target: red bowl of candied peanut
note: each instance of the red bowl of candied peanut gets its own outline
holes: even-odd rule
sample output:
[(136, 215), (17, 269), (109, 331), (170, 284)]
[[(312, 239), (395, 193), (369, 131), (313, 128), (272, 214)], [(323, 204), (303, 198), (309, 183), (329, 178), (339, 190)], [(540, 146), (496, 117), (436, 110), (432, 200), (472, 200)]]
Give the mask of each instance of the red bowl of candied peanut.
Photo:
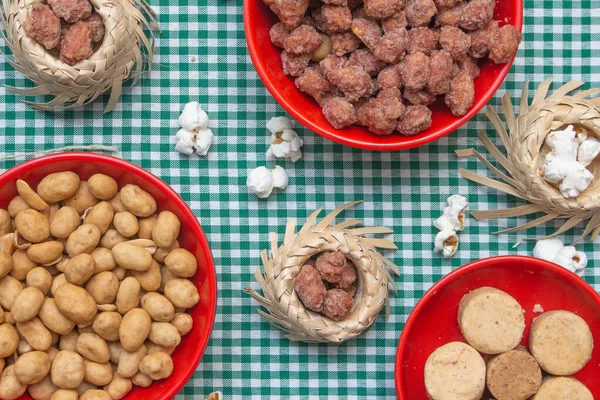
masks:
[(267, 88), (281, 106), (303, 125), (320, 135), (337, 142), (354, 147), (385, 151), (413, 148), (436, 140), (458, 129), (484, 107), (504, 80), (511, 66), (520, 43), (523, 18), (523, 0), (496, 1), (492, 0), (330, 0), (324, 2), (307, 0), (244, 0), (244, 23), (249, 52), (259, 76)]

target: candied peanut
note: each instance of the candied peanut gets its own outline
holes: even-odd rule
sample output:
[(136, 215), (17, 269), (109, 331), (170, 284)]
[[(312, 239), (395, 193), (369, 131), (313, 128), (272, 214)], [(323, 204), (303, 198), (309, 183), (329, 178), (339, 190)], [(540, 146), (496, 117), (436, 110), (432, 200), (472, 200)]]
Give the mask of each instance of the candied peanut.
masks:
[[(414, 105), (429, 105), (433, 104), (436, 100), (436, 96), (425, 89), (415, 91), (407, 89), (403, 93), (404, 99)], [(448, 84), (449, 87), (449, 81)]]
[(300, 76), (308, 65), (311, 59), (311, 55), (309, 54), (294, 55), (284, 50), (281, 54), (281, 58), (283, 67), (283, 71), (284, 75), (296, 76)]
[(450, 89), (446, 96), (445, 100), (446, 104), (454, 115), (459, 116), (466, 114), (468, 110), (472, 105), (474, 101), (474, 87), (473, 78), (467, 71), (462, 71), (450, 82)]
[(313, 68), (310, 67), (305, 70), (303, 74), (295, 80), (295, 84), (298, 89), (303, 92), (308, 94), (314, 98), (318, 101), (323, 97), (323, 95), (331, 90), (331, 86), (327, 80), (318, 72)]
[(454, 60), (460, 60), (464, 58), (471, 46), (471, 38), (469, 35), (458, 28), (450, 26), (443, 26), (441, 30), (440, 38), (439, 42), (444, 50), (448, 51)]
[(451, 26), (458, 27), (461, 15), (462, 15), (463, 11), (467, 4), (466, 2), (459, 2), (458, 4), (452, 7), (441, 10), (436, 17), (436, 26)]
[(335, 33), (331, 35), (332, 47), (333, 54), (340, 56), (344, 56), (345, 54), (352, 53), (360, 47), (361, 41), (351, 30), (347, 32), (339, 33)]
[(450, 8), (455, 6), (463, 0), (434, 0), (435, 4), (438, 8)]
[(391, 88), (396, 88), (400, 89), (403, 85), (400, 69), (398, 64), (388, 66), (381, 71), (379, 73), (377, 77), (377, 83), (380, 90)]
[(355, 18), (352, 22), (351, 28), (354, 35), (358, 37), (368, 48), (374, 48), (377, 44), (382, 34), (380, 26), (378, 22), (372, 19), (368, 18)]
[[(432, 51), (430, 58), (430, 76), (427, 85), (427, 90), (434, 95), (440, 95), (449, 92), (453, 61), (451, 56), (447, 51), (441, 50)], [(423, 103), (413, 103), (414, 104), (425, 104)]]
[(48, 0), (48, 3), (54, 12), (58, 17), (64, 19), (68, 23), (75, 23), (90, 16), (92, 11), (92, 7), (88, 0)]
[(316, 268), (320, 275), (323, 280), (330, 282), (339, 282), (341, 276), (344, 271), (346, 259), (343, 253), (339, 252), (323, 252), (316, 260)]
[(353, 306), (353, 300), (351, 296), (343, 290), (339, 289), (331, 289), (327, 291), (323, 304), (323, 313), (329, 318), (335, 321), (342, 321), (348, 314)]
[(284, 38), (283, 43), (284, 49), (289, 53), (297, 55), (308, 53), (311, 53), (318, 48), (322, 41), (322, 38), (313, 26), (306, 25), (301, 25), (293, 30)]
[(384, 32), (388, 32), (397, 29), (402, 28), (406, 28), (408, 24), (407, 21), (405, 12), (406, 11), (402, 10), (395, 13), (391, 16), (381, 21), (382, 27)]
[(351, 54), (349, 58), (349, 66), (356, 66), (361, 68), (371, 76), (376, 76), (382, 69), (386, 67), (386, 62), (379, 59), (368, 49), (363, 48), (356, 51)]
[(91, 32), (88, 24), (80, 21), (72, 25), (67, 32), (61, 44), (60, 57), (61, 61), (62, 61), (69, 65), (74, 65), (79, 61), (86, 59), (92, 54), (91, 39)]
[[(366, 123), (367, 113), (370, 106), (370, 102), (373, 101), (373, 98), (362, 98), (353, 104), (356, 111), (356, 124), (367, 127)], [(314, 262), (313, 265), (314, 267)]]
[(356, 111), (351, 103), (347, 100), (341, 97), (335, 97), (328, 100), (323, 107), (323, 114), (326, 120), (336, 129), (342, 129), (347, 127), (356, 122)]
[(489, 41), (489, 57), (495, 64), (503, 64), (508, 63), (518, 50), (519, 45), (522, 39), (522, 35), (513, 25), (505, 25), (498, 30), (496, 35)]
[(327, 291), (319, 274), (316, 269), (308, 265), (304, 265), (294, 280), (294, 290), (306, 308), (316, 312), (320, 312), (323, 311), (323, 304), (325, 297)]
[(349, 66), (349, 62), (346, 57), (333, 55), (330, 55), (321, 61), (320, 61), (319, 65), (322, 71), (322, 74), (329, 79), (329, 74), (333, 71), (341, 69)]
[(279, 18), (282, 23), (287, 29), (291, 30), (299, 26), (309, 5), (309, 0), (269, 0), (264, 2), (269, 5), (271, 9)]
[(468, 53), (471, 57), (478, 58), (482, 58), (486, 56), (489, 51), (488, 47), (491, 39), (495, 38), (499, 29), (498, 22), (492, 19), (487, 25), (480, 29), (470, 32), (469, 34), (471, 38), (471, 46)]
[(406, 108), (398, 123), (397, 129), (402, 135), (411, 136), (423, 131), (430, 127), (432, 121), (431, 117), (432, 113), (430, 109), (423, 105), (414, 105), (406, 107)]
[(440, 34), (426, 27), (417, 27), (419, 28), (414, 28), (408, 31), (408, 45), (407, 49), (409, 53), (421, 52), (429, 56), (437, 47)]
[(458, 65), (461, 71), (465, 71), (471, 75), (474, 80), (478, 78), (480, 73), (480, 70), (478, 64), (478, 60), (472, 57), (468, 56), (463, 59), (459, 61), (458, 60)]
[(333, 71), (328, 74), (329, 81), (344, 93), (347, 100), (351, 102), (357, 100), (361, 97), (365, 97), (370, 95), (372, 91), (372, 84), (369, 74), (359, 67), (355, 66), (351, 66)]
[(390, 17), (399, 11), (404, 9), (406, 5), (406, 0), (364, 0), (364, 9), (367, 15), (374, 18), (379, 19), (385, 19)]
[(464, 8), (459, 21), (461, 27), (466, 30), (476, 30), (485, 26), (493, 18), (495, 7), (495, 0), (471, 0)]
[(90, 34), (91, 38), (94, 43), (100, 42), (103, 40), (105, 33), (105, 29), (104, 22), (102, 18), (99, 14), (94, 13), (84, 20), (90, 27)]
[(52, 49), (57, 47), (60, 43), (61, 25), (59, 18), (55, 15), (47, 5), (39, 3), (34, 3), (32, 7), (32, 11), (29, 17), (24, 24), (24, 29), (31, 38), (37, 41), (47, 49)]
[(430, 64), (428, 56), (421, 52), (415, 52), (417, 53), (410, 54), (406, 56), (400, 66), (403, 81), (406, 88), (413, 90), (419, 90), (425, 87), (430, 77)]
[(273, 44), (274, 45), (280, 48), (283, 48), (284, 39), (289, 35), (289, 30), (285, 28), (285, 27), (280, 21), (272, 26), (269, 32), (270, 39)]
[(405, 11), (408, 25), (412, 27), (427, 26), (437, 11), (436, 7), (432, 0), (408, 0)]
[(393, 64), (399, 62), (405, 55), (408, 45), (408, 37), (406, 29), (402, 28), (393, 30), (386, 33), (381, 37), (377, 45), (373, 51), (375, 57), (387, 63)]
[[(387, 135), (392, 133), (396, 127), (398, 118), (402, 115), (405, 107), (402, 103), (401, 98), (400, 90), (396, 88), (385, 89), (380, 91), (376, 98), (371, 101), (367, 110), (365, 122), (370, 131), (378, 135)], [(340, 279), (335, 282), (346, 281), (345, 275), (349, 274), (347, 265), (348, 261), (344, 260)], [(322, 268), (319, 268), (319, 259), (317, 259), (317, 269), (322, 273)], [(354, 282), (356, 275), (353, 269), (354, 277), (350, 283)], [(344, 283), (343, 287), (349, 286)]]
[(337, 33), (347, 31), (352, 25), (352, 12), (347, 6), (325, 5), (321, 8), (321, 14), (326, 32), (331, 33)]

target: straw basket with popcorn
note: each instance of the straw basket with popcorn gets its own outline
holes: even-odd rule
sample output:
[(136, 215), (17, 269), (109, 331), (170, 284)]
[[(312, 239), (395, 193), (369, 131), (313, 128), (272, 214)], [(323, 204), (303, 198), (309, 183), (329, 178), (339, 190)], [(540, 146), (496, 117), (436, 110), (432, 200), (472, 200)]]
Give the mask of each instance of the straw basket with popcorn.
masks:
[(502, 103), (508, 131), (498, 115), (492, 108), (488, 107), (486, 113), (499, 135), (506, 149), (505, 155), (481, 131), (478, 139), (508, 174), (501, 171), (474, 149), (457, 150), (458, 157), (475, 156), (490, 169), (499, 180), (492, 179), (461, 168), (460, 173), (464, 178), (490, 187), (525, 200), (531, 203), (507, 209), (478, 211), (472, 213), (476, 219), (514, 217), (541, 212), (545, 215), (530, 222), (498, 233), (509, 233), (524, 230), (558, 218), (568, 219), (552, 236), (565, 232), (583, 221), (588, 221), (579, 241), (591, 233), (594, 241), (600, 232), (600, 156), (600, 102), (599, 98), (590, 98), (592, 94), (599, 93), (600, 89), (592, 89), (575, 94), (569, 94), (581, 86), (583, 82), (571, 81), (547, 96), (552, 79), (541, 83), (530, 105), (528, 95), (528, 83), (523, 87), (518, 118), (513, 111), (513, 105), (508, 94), (503, 97)]
[[(258, 312), (274, 326), (284, 331), (290, 340), (311, 343), (324, 342), (339, 343), (361, 335), (372, 325), (380, 311), (386, 306), (386, 315), (389, 314), (389, 300), (388, 285), (395, 285), (388, 269), (397, 275), (400, 271), (394, 264), (379, 253), (376, 248), (396, 249), (395, 245), (387, 239), (366, 237), (365, 234), (380, 234), (393, 233), (390, 229), (383, 227), (356, 227), (361, 221), (351, 220), (332, 225), (334, 219), (340, 212), (360, 202), (352, 202), (339, 207), (320, 221), (316, 222), (320, 209), (314, 212), (303, 225), (299, 232), (295, 233), (296, 221), (292, 220), (288, 222), (283, 243), (279, 247), (275, 233), (270, 234), (271, 250), (270, 256), (265, 249), (261, 254), (264, 270), (264, 276), (258, 268), (255, 273), (255, 277), (263, 291), (263, 296), (251, 289), (245, 289), (265, 310), (259, 308)], [(347, 314), (342, 318), (334, 320), (305, 306), (295, 289), (295, 281), (304, 266), (311, 258), (321, 254), (334, 254), (341, 254), (355, 267), (357, 280), (356, 293)]]
[[(118, 102), (124, 80), (130, 78), (136, 83), (144, 70), (150, 70), (154, 47), (154, 39), (151, 33), (149, 38), (145, 32), (151, 29), (151, 23), (156, 22), (155, 14), (144, 0), (90, 0), (91, 6), (86, 2), (83, 12), (87, 15), (92, 12), (104, 27), (104, 36), (93, 45), (93, 53), (88, 46), (86, 55), (68, 63), (59, 55), (57, 43), (48, 43), (48, 35), (56, 36), (57, 23), (61, 38), (66, 36), (60, 29), (68, 30), (83, 21), (74, 22), (73, 13), (82, 11), (82, 7), (63, 0), (62, 8), (52, 8), (61, 18), (60, 23), (52, 14), (50, 7), (42, 0), (3, 0), (0, 12), (0, 19), (3, 28), (0, 32), (12, 54), (12, 58), (7, 56), (7, 62), (33, 82), (35, 86), (31, 88), (6, 87), (11, 92), (28, 96), (51, 95), (53, 99), (45, 103), (25, 102), (33, 107), (45, 110), (58, 109), (76, 106), (92, 101), (105, 92), (110, 90), (111, 94), (104, 112), (112, 110)], [(49, 26), (41, 26), (36, 38), (28, 34), (28, 21), (34, 12), (39, 12), (37, 20)], [(58, 0), (50, 0), (49, 4)]]

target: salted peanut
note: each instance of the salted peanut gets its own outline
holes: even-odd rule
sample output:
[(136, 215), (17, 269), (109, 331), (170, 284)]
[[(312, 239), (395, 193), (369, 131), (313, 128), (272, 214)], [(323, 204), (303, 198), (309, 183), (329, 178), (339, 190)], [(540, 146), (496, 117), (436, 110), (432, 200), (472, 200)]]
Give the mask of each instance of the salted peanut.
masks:
[(171, 324), (167, 322), (152, 322), (150, 332), (148, 338), (154, 343), (162, 346), (169, 347), (174, 347), (178, 346), (181, 341), (181, 337), (176, 327)]
[(113, 303), (116, 299), (119, 288), (119, 281), (116, 275), (110, 271), (103, 271), (94, 276), (86, 283), (85, 288), (93, 298), (97, 304), (106, 304)]
[(133, 383), (135, 386), (144, 387), (149, 387), (153, 382), (152, 378), (140, 372), (139, 372), (131, 378)]
[(51, 204), (47, 205), (49, 206), (44, 210), (40, 211), (48, 220), (50, 224), (51, 224), (59, 210), (61, 208), (59, 204), (55, 203)]
[(65, 335), (72, 331), (75, 323), (63, 315), (58, 309), (53, 298), (45, 298), (38, 316), (45, 326), (53, 332), (61, 335)]
[(0, 398), (4, 400), (12, 400), (16, 399), (20, 397), (24, 394), (27, 389), (27, 385), (20, 382), (14, 373), (14, 364), (6, 367), (0, 376)]
[(0, 324), (4, 323), (5, 321), (5, 313), (2, 307), (0, 307)]
[(532, 354), (543, 370), (553, 375), (572, 375), (582, 369), (590, 360), (594, 345), (592, 334), (586, 322), (580, 316), (568, 311), (557, 310), (544, 313), (533, 322), (530, 335), (529, 344)]
[(63, 350), (57, 354), (53, 363), (50, 371), (53, 383), (57, 386), (64, 389), (75, 389), (82, 383), (85, 373), (83, 359), (80, 355), (73, 351)]
[(47, 294), (50, 289), (52, 282), (52, 275), (44, 268), (40, 267), (36, 267), (29, 271), (26, 276), (26, 280), (27, 286), (36, 288), (42, 292), (43, 294)]
[(486, 368), (484, 360), (478, 352), (467, 344), (459, 342), (451, 342), (435, 350), (426, 361), (424, 374), (426, 391), (431, 400), (479, 400), (484, 393)]
[(16, 322), (23, 322), (28, 321), (37, 316), (44, 302), (44, 294), (36, 288), (32, 287), (27, 287), (20, 292), (14, 300), (11, 306), (11, 310), (13, 317)]
[(50, 224), (50, 231), (52, 235), (58, 238), (68, 238), (71, 233), (77, 229), (81, 222), (79, 214), (75, 208), (67, 206), (62, 206), (58, 211)]
[(542, 375), (540, 367), (533, 357), (527, 351), (524, 347), (517, 347), (517, 349), (495, 356), (488, 360), (487, 365), (486, 380), (488, 388), (496, 400), (527, 400), (537, 392), (542, 382)]
[(513, 349), (520, 343), (525, 326), (523, 309), (515, 299), (503, 291), (489, 287), (483, 287), (470, 292), (462, 298), (459, 304), (458, 319), (459, 326), (467, 342), (477, 350), (485, 354), (499, 354)]
[(0, 237), (10, 233), (11, 229), (12, 222), (11, 220), (11, 216), (8, 211), (4, 209), (0, 209)]
[(105, 387), (105, 391), (110, 395), (113, 400), (117, 400), (121, 399), (127, 395), (132, 388), (132, 384), (131, 379), (122, 377), (118, 373), (114, 373), (113, 379), (109, 385)]
[(77, 400), (79, 399), (79, 395), (77, 391), (72, 389), (57, 389), (52, 395), (50, 399), (51, 400)]
[(130, 270), (126, 270), (119, 266), (116, 266), (112, 271), (117, 277), (119, 281), (121, 281), (125, 279), (129, 271)]
[(69, 319), (77, 323), (91, 323), (96, 313), (97, 309), (96, 302), (92, 296), (85, 289), (67, 282), (59, 286), (54, 297), (55, 303), (59, 311)]
[(76, 193), (80, 183), (80, 178), (76, 173), (69, 171), (64, 171), (62, 172), (52, 173), (43, 178), (38, 185), (37, 191), (41, 198), (48, 203), (56, 203), (68, 199)]
[(153, 354), (159, 352), (163, 352), (169, 355), (170, 355), (174, 352), (175, 348), (176, 347), (167, 347), (156, 344), (149, 340), (148, 339), (145, 343), (145, 344), (148, 350), (148, 354)]
[(38, 243), (44, 241), (49, 237), (50, 233), (48, 220), (41, 214), (39, 212), (32, 209), (28, 209), (19, 212), (15, 218), (15, 226), (21, 236), (31, 243)]
[(132, 270), (131, 272), (133, 276), (139, 281), (141, 287), (145, 290), (149, 292), (155, 292), (160, 288), (161, 284), (161, 268), (157, 261), (153, 260), (150, 268), (146, 271), (138, 271)]
[(159, 215), (152, 230), (152, 238), (159, 247), (167, 248), (172, 245), (179, 235), (180, 227), (180, 222), (177, 216), (173, 213), (169, 211), (162, 211)]
[(134, 244), (124, 242), (116, 244), (112, 249), (113, 255), (118, 265), (127, 270), (146, 271), (149, 269), (152, 263), (152, 255), (141, 247)]
[(9, 324), (14, 325), (16, 324), (16, 320), (15, 322), (12, 316), (12, 313), (7, 311), (8, 312), (4, 312), (4, 322)]
[[(59, 351), (56, 347), (51, 347), (45, 352), (48, 356), (49, 362), (52, 363), (56, 355)], [(60, 338), (60, 335), (57, 334), (57, 338)]]
[(160, 352), (147, 355), (142, 361), (140, 365), (140, 371), (154, 380), (164, 379), (168, 377), (172, 374), (173, 370), (173, 362), (171, 358), (168, 354)]
[(0, 305), (6, 310), (11, 311), (11, 306), (13, 301), (22, 290), (23, 288), (21, 284), (18, 280), (13, 277), (9, 275), (4, 277), (0, 279)]
[(121, 201), (120, 193), (118, 191), (109, 201), (115, 212), (116, 213), (120, 212), (127, 211), (127, 209), (123, 204)]
[(125, 237), (129, 237), (133, 236), (137, 234), (139, 230), (139, 225), (137, 217), (128, 211), (115, 213), (113, 223), (115, 228), (119, 234)]
[(192, 282), (186, 279), (175, 279), (170, 281), (166, 284), (164, 289), (165, 295), (173, 304), (176, 307), (188, 309), (194, 306), (199, 302), (200, 297), (197, 289)]
[(116, 229), (109, 229), (102, 237), (100, 242), (101, 246), (108, 249), (112, 249), (116, 244), (127, 241), (128, 239), (120, 234)]
[(161, 263), (163, 262), (170, 252), (178, 248), (180, 248), (180, 243), (176, 240), (171, 247), (167, 248), (157, 248), (156, 252), (153, 254), (153, 258), (157, 261)]
[(112, 312), (117, 311), (117, 308), (115, 304), (105, 304), (101, 305), (98, 305), (97, 307), (99, 312)]
[(117, 265), (112, 253), (108, 248), (99, 247), (94, 249), (90, 254), (93, 259), (95, 264), (95, 268), (94, 273), (113, 270)]
[(108, 345), (110, 353), (110, 361), (113, 363), (118, 364), (118, 363), (120, 359), (120, 355), (122, 354), (123, 350), (120, 344), (120, 342), (116, 341), (114, 342), (108, 342)]
[(132, 352), (138, 349), (144, 342), (150, 333), (151, 323), (151, 319), (147, 312), (140, 308), (134, 308), (127, 312), (123, 318), (119, 330), (119, 335), (122, 348), (126, 351)]
[(55, 241), (49, 241), (45, 242), (31, 245), (27, 250), (27, 255), (31, 261), (41, 264), (50, 264), (57, 260), (57, 259), (61, 257), (64, 247), (62, 243)]
[(135, 239), (125, 242), (129, 244), (135, 245), (142, 248), (150, 254), (153, 255), (156, 251), (158, 248), (156, 244), (152, 240), (148, 239)]
[(17, 349), (17, 353), (20, 355), (22, 355), (32, 351), (34, 351), (34, 350), (31, 346), (26, 340), (22, 339), (20, 341), (19, 339), (19, 344)]
[(40, 382), (28, 386), (27, 390), (29, 394), (33, 399), (38, 400), (52, 400), (52, 395), (56, 392), (58, 388), (52, 383), (51, 377), (48, 373)]
[(103, 312), (98, 314), (93, 323), (92, 328), (99, 336), (105, 340), (110, 341), (115, 341), (119, 339), (119, 327), (121, 323), (122, 319), (121, 314), (117, 312)]
[(94, 385), (84, 380), (76, 389), (77, 392), (79, 396), (81, 396), (86, 392), (89, 390), (93, 390), (98, 388)]
[[(84, 380), (94, 385), (99, 386), (103, 386), (109, 384), (112, 380), (113, 376), (113, 372), (110, 363), (98, 363), (88, 360), (84, 360), (85, 373)], [(97, 400), (99, 397), (88, 397), (91, 399)], [(108, 395), (105, 391), (99, 391), (107, 395)], [(90, 393), (89, 389), (86, 393)]]
[(17, 185), (17, 190), (22, 199), (32, 208), (39, 211), (43, 210), (48, 208), (48, 204), (23, 180), (17, 180), (16, 187)]
[(49, 330), (44, 325), (38, 317), (25, 322), (17, 322), (16, 324), (17, 330), (22, 338), (24, 338), (31, 346), (34, 350), (45, 351), (51, 347), (52, 343), (52, 336)]
[(88, 323), (84, 324), (78, 324), (77, 327), (78, 332), (80, 335), (86, 333), (96, 334), (95, 333), (93, 329), (92, 324), (86, 324)]
[(91, 253), (100, 241), (101, 233), (98, 227), (92, 224), (84, 224), (79, 227), (69, 236), (65, 247), (68, 254), (72, 257), (82, 253)]
[(122, 282), (118, 290), (116, 300), (116, 304), (118, 311), (122, 314), (124, 314), (135, 308), (139, 306), (140, 292), (140, 284), (136, 278), (132, 277), (126, 277)]
[(566, 399), (589, 400), (593, 400), (594, 398), (591, 392), (583, 383), (572, 377), (546, 377), (537, 393), (530, 400), (559, 400)]
[(113, 400), (113, 399), (109, 393), (103, 390), (99, 389), (90, 389), (86, 391), (78, 398), (81, 400)]
[(148, 193), (137, 185), (127, 184), (121, 190), (121, 201), (130, 212), (139, 217), (147, 217), (151, 215), (156, 211), (157, 205), (155, 199)]
[(10, 216), (10, 217), (15, 218), (17, 214), (21, 211), (23, 211), (31, 208), (25, 201), (21, 196), (15, 196), (9, 203), (7, 209)]
[(133, 352), (122, 351), (120, 355), (118, 364), (117, 368), (117, 372), (123, 377), (127, 378), (131, 378), (139, 372), (139, 366), (143, 358), (148, 354), (147, 348), (144, 344), (139, 348)]
[(21, 356), (14, 365), (14, 374), (20, 382), (26, 385), (34, 384), (40, 382), (48, 373), (50, 369), (50, 362), (48, 356), (45, 352), (37, 351), (32, 351)]
[(19, 336), (17, 332), (13, 326), (7, 323), (2, 323), (4, 324), (0, 324), (0, 359), (10, 356), (15, 353), (18, 347), (19, 343)]
[(12, 269), (12, 258), (10, 254), (3, 251), (0, 251), (0, 278), (4, 277), (10, 273)]
[(67, 350), (71, 351), (76, 352), (76, 346), (79, 335), (79, 334), (75, 328), (74, 330), (73, 330), (67, 334), (60, 337), (59, 345), (59, 349), (62, 350)]
[(77, 352), (84, 357), (94, 362), (101, 363), (107, 363), (110, 359), (110, 353), (106, 342), (99, 336), (94, 333), (84, 333), (79, 335), (76, 346)]
[(84, 224), (92, 224), (97, 226), (102, 234), (105, 234), (113, 220), (114, 215), (114, 211), (111, 205), (106, 201), (102, 201), (90, 208), (86, 215), (84, 219)]
[(173, 275), (187, 278), (191, 277), (196, 273), (197, 269), (197, 261), (193, 254), (186, 250), (179, 248), (181, 249), (176, 249), (170, 252), (164, 261), (165, 265)]
[(167, 298), (160, 294), (155, 292), (150, 292), (142, 295), (141, 304), (142, 308), (149, 314), (153, 321), (168, 322), (174, 318), (175, 314), (173, 305)]
[(65, 267), (65, 277), (67, 281), (76, 285), (82, 285), (90, 279), (96, 271), (96, 264), (94, 258), (90, 254), (82, 253), (75, 256), (68, 261)]
[(151, 216), (139, 219), (139, 229), (137, 233), (139, 238), (148, 239), (152, 239), (152, 231), (157, 219), (159, 215), (153, 214)]
[(118, 186), (116, 180), (109, 176), (99, 173), (97, 173), (90, 177), (87, 182), (90, 193), (95, 197), (101, 200), (109, 200), (116, 196), (118, 190)]
[(182, 337), (188, 334), (192, 330), (193, 326), (193, 319), (189, 314), (185, 313), (176, 313), (174, 317), (170, 322), (177, 329), (179, 333)]
[(12, 269), (10, 273), (11, 276), (19, 280), (24, 280), (29, 272), (34, 268), (38, 267), (38, 264), (32, 261), (28, 256), (25, 250), (19, 250), (21, 249), (15, 251), (12, 255)]
[(160, 268), (161, 276), (161, 285), (159, 289), (159, 291), (164, 292), (164, 288), (166, 284), (170, 281), (175, 279), (179, 279), (179, 278), (171, 273), (166, 267), (167, 266), (163, 266)]
[(68, 282), (67, 281), (65, 276), (64, 273), (56, 276), (53, 281), (50, 290), (52, 296), (55, 296), (56, 292), (61, 285)]
[(100, 200), (94, 197), (90, 192), (86, 181), (82, 181), (77, 185), (79, 185), (74, 194), (62, 202), (63, 206), (68, 206), (73, 207), (77, 210), (79, 214), (83, 214), (85, 210), (97, 204)]

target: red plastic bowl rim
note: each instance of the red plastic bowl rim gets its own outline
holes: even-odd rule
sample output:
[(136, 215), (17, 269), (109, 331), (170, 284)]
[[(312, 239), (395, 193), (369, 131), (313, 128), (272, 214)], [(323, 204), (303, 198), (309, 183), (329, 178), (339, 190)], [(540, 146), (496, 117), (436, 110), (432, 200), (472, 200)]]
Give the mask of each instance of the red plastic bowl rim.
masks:
[[(207, 277), (215, 288), (217, 287), (215, 266), (209, 244), (196, 216), (180, 195), (165, 182), (150, 172), (139, 166), (119, 158), (95, 153), (77, 152), (68, 152), (49, 155), (33, 159), (19, 164), (0, 174), (0, 184), (5, 181), (18, 179), (26, 172), (38, 167), (62, 161), (78, 161), (92, 163), (96, 161), (114, 165), (129, 173), (133, 173), (144, 179), (150, 184), (157, 187), (162, 191), (167, 193), (170, 199), (183, 213), (188, 220), (193, 221), (191, 231), (205, 255), (209, 273)], [(206, 324), (210, 329), (209, 333), (201, 338), (200, 351), (196, 355), (190, 354), (189, 362), (181, 368), (183, 379), (166, 390), (164, 399), (171, 399), (185, 386), (195, 371), (203, 355), (211, 335), (216, 312), (217, 296), (217, 291), (215, 291), (213, 309)]]
[(407, 345), (407, 337), (404, 333), (412, 330), (414, 322), (414, 315), (419, 314), (427, 301), (438, 292), (442, 290), (452, 281), (456, 278), (467, 274), (472, 271), (489, 265), (498, 261), (502, 261), (508, 263), (526, 263), (530, 265), (536, 265), (552, 271), (566, 280), (573, 282), (584, 291), (600, 305), (600, 294), (595, 291), (586, 281), (563, 267), (551, 262), (533, 257), (523, 256), (495, 256), (474, 261), (452, 271), (437, 282), (425, 293), (417, 303), (411, 312), (406, 322), (400, 337), (395, 362), (395, 366), (394, 377), (397, 396), (400, 396), (400, 382), (401, 370), (400, 366), (404, 357), (404, 350)]
[[(335, 142), (353, 147), (371, 150), (385, 151), (404, 150), (421, 146), (439, 139), (451, 133), (472, 119), (489, 102), (505, 79), (512, 66), (515, 56), (500, 71), (482, 97), (469, 110), (466, 114), (455, 120), (436, 132), (394, 143), (381, 143), (360, 141), (353, 138), (330, 132), (316, 124), (310, 119), (305, 117), (296, 111), (294, 106), (281, 95), (263, 66), (259, 61), (261, 43), (257, 43), (254, 36), (249, 33), (249, 11), (255, 2), (263, 0), (244, 0), (244, 30), (249, 53), (254, 66), (260, 78), (265, 86), (278, 103), (291, 115), (305, 127), (322, 136)], [(522, 33), (523, 21), (523, 0), (514, 0), (519, 11), (512, 24)]]

